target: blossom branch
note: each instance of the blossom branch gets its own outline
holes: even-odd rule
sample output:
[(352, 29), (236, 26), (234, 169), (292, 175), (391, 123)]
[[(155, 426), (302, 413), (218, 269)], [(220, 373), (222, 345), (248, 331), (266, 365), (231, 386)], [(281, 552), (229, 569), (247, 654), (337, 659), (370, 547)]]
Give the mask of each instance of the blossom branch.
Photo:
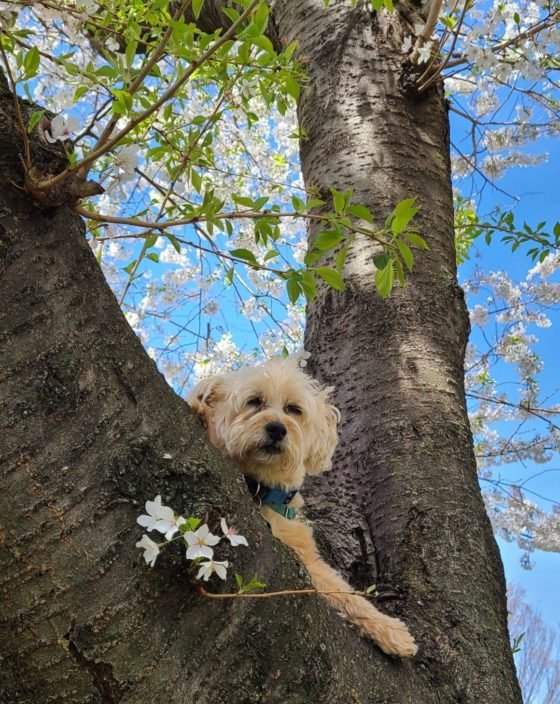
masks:
[(424, 44), (425, 42), (429, 40), (436, 25), (441, 9), (444, 0), (432, 0), (424, 28), (421, 34), (417, 37), (412, 54), (411, 54), (410, 59), (413, 63), (417, 61), (419, 50)]
[[(166, 46), (173, 33), (173, 27), (171, 23), (165, 31), (160, 41), (151, 54), (135, 78), (126, 90), (132, 97), (141, 86), (153, 67), (162, 56)], [(99, 138), (92, 149), (93, 153), (102, 149), (109, 139), (111, 134), (119, 119), (119, 115), (114, 115), (108, 122)], [(178, 21), (190, 4), (192, 0), (184, 0), (172, 18), (172, 22)], [(84, 177), (87, 175), (87, 164), (83, 163), (78, 172)]]
[(149, 107), (132, 120), (114, 136), (103, 142), (102, 146), (95, 148), (83, 159), (75, 165), (66, 169), (54, 177), (35, 183), (34, 188), (40, 191), (47, 191), (66, 179), (78, 170), (80, 174), (85, 174), (89, 166), (101, 156), (108, 152), (133, 130), (171, 99), (203, 64), (220, 48), (235, 35), (239, 27), (258, 5), (259, 0), (254, 0), (224, 34), (221, 38), (216, 41), (200, 58), (193, 62), (188, 70), (179, 78)]

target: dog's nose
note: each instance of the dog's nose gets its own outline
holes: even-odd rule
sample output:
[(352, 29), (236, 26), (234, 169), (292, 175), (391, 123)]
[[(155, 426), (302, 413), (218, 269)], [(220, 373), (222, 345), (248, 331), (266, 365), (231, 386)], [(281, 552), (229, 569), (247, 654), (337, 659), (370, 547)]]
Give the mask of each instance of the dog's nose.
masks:
[(278, 422), (270, 422), (264, 427), (267, 433), (271, 440), (276, 441), (281, 441), (285, 436), (287, 432), (286, 427), (282, 423)]

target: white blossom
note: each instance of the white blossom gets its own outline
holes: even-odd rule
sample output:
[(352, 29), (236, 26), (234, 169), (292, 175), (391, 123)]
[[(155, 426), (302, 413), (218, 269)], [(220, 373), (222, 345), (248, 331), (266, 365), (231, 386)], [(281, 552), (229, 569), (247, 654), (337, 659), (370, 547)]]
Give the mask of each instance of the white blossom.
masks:
[(408, 53), (411, 50), (412, 46), (412, 37), (411, 35), (407, 35), (404, 40), (401, 47), (401, 52), (404, 54)]
[(148, 536), (144, 534), (141, 539), (141, 540), (136, 543), (136, 547), (140, 548), (144, 550), (143, 556), (147, 564), (148, 564), (152, 567), (154, 566), (158, 555), (160, 551), (158, 544), (151, 540)]
[(45, 132), (45, 137), (50, 143), (54, 143), (58, 140), (63, 141), (69, 138), (73, 132), (75, 132), (80, 126), (78, 121), (74, 116), (69, 116), (65, 118), (61, 115), (57, 115), (51, 120), (49, 128), (51, 133)]
[(176, 516), (171, 508), (161, 504), (161, 496), (157, 495), (153, 501), (147, 501), (145, 506), (148, 515), (142, 515), (138, 517), (137, 522), (141, 526), (145, 527), (148, 531), (155, 530), (165, 535), (166, 540), (170, 540), (173, 536), (185, 522), (184, 518), (180, 516)]
[(425, 63), (429, 61), (431, 54), (431, 50), (434, 42), (429, 41), (423, 46), (418, 49), (418, 56), (417, 63), (420, 64)]
[(186, 554), (187, 559), (193, 560), (199, 558), (206, 558), (211, 559), (213, 556), (212, 546), (216, 545), (221, 539), (217, 536), (213, 535), (206, 524), (204, 524), (195, 531), (188, 531), (183, 536), (188, 546)]
[(201, 562), (199, 571), (196, 578), (208, 581), (212, 573), (216, 573), (222, 580), (225, 580), (227, 576), (228, 561), (215, 561), (211, 560), (209, 561)]
[(237, 533), (236, 529), (232, 527), (228, 527), (226, 522), (223, 517), (221, 520), (221, 528), (224, 535), (230, 542), (231, 545), (235, 547), (236, 546), (243, 545), (248, 546), (247, 539), (243, 536)]

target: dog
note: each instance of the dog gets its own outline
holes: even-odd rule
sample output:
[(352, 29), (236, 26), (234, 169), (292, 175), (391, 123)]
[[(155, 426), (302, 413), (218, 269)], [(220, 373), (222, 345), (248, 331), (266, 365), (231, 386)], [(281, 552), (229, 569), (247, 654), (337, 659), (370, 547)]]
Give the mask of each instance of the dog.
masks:
[(275, 536), (295, 552), (309, 573), (313, 586), (334, 607), (356, 625), (362, 634), (370, 637), (387, 654), (403, 657), (413, 656), (417, 651), (417, 646), (404, 623), (381, 612), (362, 596), (356, 594), (340, 575), (321, 558), (310, 527), (295, 518), (304, 501), (299, 492), (306, 474), (315, 474), (328, 470), (338, 440), (337, 428), (341, 413), (326, 400), (333, 388), (323, 388), (301, 368), (301, 357), (280, 357), (270, 359), (262, 365), (210, 377), (200, 381), (188, 396), (187, 402), (202, 419), (211, 442), (225, 457), (233, 461), (243, 473), (250, 491), (260, 505), (260, 510)]

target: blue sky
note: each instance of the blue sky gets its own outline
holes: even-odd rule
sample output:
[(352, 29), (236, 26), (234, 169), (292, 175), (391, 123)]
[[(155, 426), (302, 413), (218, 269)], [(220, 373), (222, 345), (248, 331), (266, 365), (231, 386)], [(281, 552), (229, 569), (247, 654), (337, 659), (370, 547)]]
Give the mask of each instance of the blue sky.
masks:
[[(516, 217), (534, 225), (543, 220), (553, 224), (560, 221), (560, 199), (558, 195), (558, 185), (560, 174), (560, 144), (552, 140), (543, 140), (529, 150), (533, 153), (549, 152), (549, 159), (547, 163), (534, 167), (510, 169), (496, 184), (501, 189), (521, 198), (515, 208)], [(560, 553), (546, 553), (538, 550), (532, 554), (533, 570), (527, 571), (521, 567), (520, 560), (522, 552), (514, 542), (509, 544), (499, 539), (507, 580), (525, 587), (527, 601), (539, 610), (549, 624), (560, 625), (560, 600), (557, 595), (560, 583)], [(531, 260), (520, 250), (512, 254), (509, 248), (496, 241), (489, 246), (481, 242), (476, 244), (471, 262), (462, 268), (460, 276), (465, 277), (475, 264), (487, 270), (505, 270), (514, 278), (523, 279), (532, 264)], [(538, 351), (544, 363), (544, 367), (539, 379), (542, 389), (551, 391), (560, 385), (560, 360), (558, 334), (560, 323), (560, 311), (548, 311), (554, 325), (550, 328), (538, 330), (539, 341)], [(560, 458), (556, 457), (546, 465), (529, 464), (527, 468), (517, 465), (508, 465), (500, 469), (502, 475), (513, 480), (546, 470), (550, 470), (533, 479), (527, 486), (533, 491), (560, 503)], [(483, 211), (491, 210), (495, 204), (507, 205), (507, 199), (503, 194), (486, 186), (482, 197)], [(548, 508), (551, 504), (528, 494), (529, 498)], [(551, 280), (558, 281), (558, 274)]]

